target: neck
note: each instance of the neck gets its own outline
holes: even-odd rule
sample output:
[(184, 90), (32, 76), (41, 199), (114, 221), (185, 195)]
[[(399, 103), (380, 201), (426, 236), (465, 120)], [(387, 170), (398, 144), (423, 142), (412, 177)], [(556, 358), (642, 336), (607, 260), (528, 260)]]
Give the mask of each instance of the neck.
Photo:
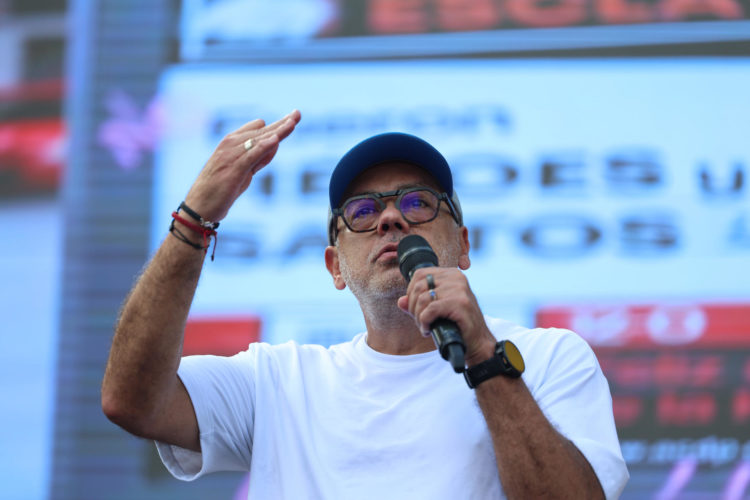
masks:
[(413, 318), (397, 306), (398, 294), (391, 297), (380, 297), (376, 300), (360, 302), (367, 329), (367, 342), (370, 347), (381, 353), (397, 355), (406, 355), (427, 352), (436, 348), (431, 337), (422, 336)]

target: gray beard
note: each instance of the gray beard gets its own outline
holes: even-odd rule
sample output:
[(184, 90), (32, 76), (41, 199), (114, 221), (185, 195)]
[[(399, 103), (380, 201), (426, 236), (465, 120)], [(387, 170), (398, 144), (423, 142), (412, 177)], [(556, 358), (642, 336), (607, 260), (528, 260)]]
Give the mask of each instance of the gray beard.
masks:
[(340, 262), (340, 268), (342, 276), (359, 303), (368, 325), (382, 331), (392, 331), (410, 327), (415, 328), (416, 326), (413, 318), (398, 307), (397, 303), (398, 298), (406, 294), (407, 285), (401, 274), (385, 282), (380, 282), (375, 286), (371, 283), (364, 283), (354, 278), (348, 265), (344, 262)]
[[(372, 283), (367, 283), (354, 278), (352, 271), (345, 259), (340, 259), (339, 265), (342, 277), (358, 301), (368, 326), (383, 331), (393, 331), (412, 328), (417, 328), (416, 322), (410, 315), (399, 308), (397, 304), (398, 298), (406, 294), (408, 284), (401, 274), (392, 273), (393, 277), (384, 282)], [(457, 267), (458, 247), (437, 249), (439, 262), (444, 263), (448, 262)], [(398, 267), (397, 258), (387, 264)]]

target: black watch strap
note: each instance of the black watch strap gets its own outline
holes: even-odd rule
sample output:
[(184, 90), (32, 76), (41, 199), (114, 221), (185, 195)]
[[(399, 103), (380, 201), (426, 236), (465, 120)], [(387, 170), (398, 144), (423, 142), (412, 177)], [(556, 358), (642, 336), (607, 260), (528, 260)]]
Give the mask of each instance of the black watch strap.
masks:
[(519, 352), (520, 366), (513, 366), (509, 358), (506, 353), (506, 343), (510, 343), (515, 354), (518, 352), (516, 346), (506, 340), (496, 343), (495, 355), (490, 359), (468, 368), (464, 372), (464, 377), (469, 387), (473, 389), (486, 380), (499, 375), (507, 376), (512, 378), (516, 378), (520, 377), (524, 369), (523, 363)]

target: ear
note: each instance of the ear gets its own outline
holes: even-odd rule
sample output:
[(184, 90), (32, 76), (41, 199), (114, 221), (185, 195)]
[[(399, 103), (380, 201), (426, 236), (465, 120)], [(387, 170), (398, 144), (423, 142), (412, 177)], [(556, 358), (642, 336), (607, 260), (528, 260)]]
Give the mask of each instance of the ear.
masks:
[(334, 285), (338, 290), (343, 290), (346, 286), (341, 274), (339, 264), (338, 249), (334, 246), (327, 246), (324, 253), (326, 266), (333, 279)]
[(467, 270), (470, 266), (470, 261), (469, 254), (470, 246), (468, 233), (468, 229), (463, 225), (460, 229), (459, 239), (460, 238), (461, 253), (459, 257), (459, 261), (458, 265), (460, 269)]

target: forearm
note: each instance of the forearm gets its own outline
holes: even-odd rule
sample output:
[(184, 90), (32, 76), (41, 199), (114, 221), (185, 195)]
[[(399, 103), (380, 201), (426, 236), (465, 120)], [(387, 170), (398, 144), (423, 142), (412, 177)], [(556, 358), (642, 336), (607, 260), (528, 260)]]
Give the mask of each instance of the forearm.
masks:
[(297, 110), (268, 126), (261, 120), (253, 120), (224, 137), (199, 174), (185, 198), (193, 217), (181, 210), (174, 227), (179, 232), (168, 235), (125, 302), (116, 329), (102, 386), (102, 406), (105, 414), (113, 421), (132, 433), (198, 451), (200, 447), (197, 419), (190, 396), (177, 375), (182, 349), (185, 324), (205, 257), (202, 230), (198, 222), (221, 221), (236, 200), (248, 187), (254, 174), (268, 164), (277, 152), (280, 142), (292, 132), (301, 116)]
[[(159, 404), (165, 402), (165, 395), (170, 393), (177, 381), (176, 374), (181, 355), (185, 323), (198, 281), (205, 256), (203, 251), (195, 249), (172, 235), (168, 235), (126, 300), (117, 324), (102, 387), (102, 402), (105, 413), (122, 425), (132, 421), (146, 420), (159, 410)], [(199, 241), (201, 235), (192, 235), (188, 229), (176, 223), (182, 232), (195, 241)]]
[(508, 499), (547, 498), (604, 499), (603, 491), (591, 466), (575, 445), (554, 429), (535, 401), (522, 379), (514, 379), (498, 376), (484, 382), (476, 388), (476, 396), (491, 434), (500, 478)]

